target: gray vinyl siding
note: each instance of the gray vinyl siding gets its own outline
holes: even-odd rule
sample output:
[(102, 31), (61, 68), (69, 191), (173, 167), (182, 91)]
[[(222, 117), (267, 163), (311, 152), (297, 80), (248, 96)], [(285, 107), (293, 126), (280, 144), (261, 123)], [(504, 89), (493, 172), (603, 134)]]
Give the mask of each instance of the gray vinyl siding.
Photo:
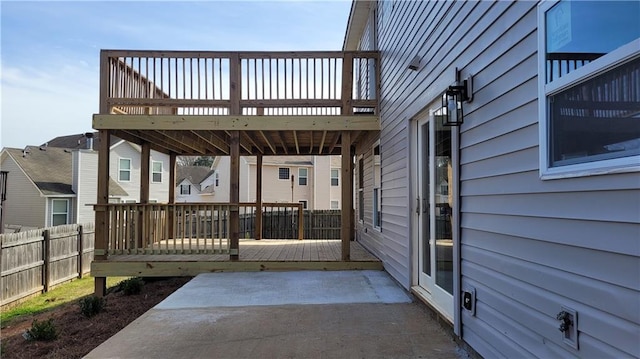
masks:
[[(474, 76), (474, 100), (464, 104), (465, 122), (460, 128), (460, 214), (461, 288), (475, 287), (477, 297), (476, 317), (461, 310), (462, 338), (484, 357), (640, 357), (640, 178), (637, 173), (615, 174), (543, 181), (539, 177), (539, 157), (537, 85), (537, 2), (503, 2), (431, 1), (380, 3), (378, 46), (381, 53), (381, 81), (382, 233), (381, 243), (371, 236), (362, 236), (363, 241), (383, 254), (385, 267), (394, 278), (407, 287), (411, 286), (410, 217), (409, 123), (427, 105), (437, 99), (446, 87), (454, 82), (454, 68)], [(578, 311), (579, 350), (574, 350), (562, 342), (556, 317), (563, 304)], [(407, 64), (416, 54), (422, 58), (420, 71), (408, 71)]]
[[(381, 260), (386, 260), (386, 252), (384, 239), (380, 229), (374, 228), (373, 223), (373, 199), (374, 177), (374, 164), (373, 147), (376, 139), (371, 137), (370, 141), (363, 141), (357, 149), (356, 147), (356, 153), (362, 154), (364, 169), (363, 177), (364, 189), (364, 219), (361, 223), (358, 219), (359, 208), (358, 193), (359, 166), (357, 161), (354, 169), (356, 190), (355, 212), (356, 214), (356, 239), (366, 248)], [(383, 207), (386, 203), (381, 203)]]
[[(640, 193), (637, 173), (546, 181), (539, 180), (538, 116), (537, 105), (537, 12), (535, 3), (524, 2), (512, 5), (496, 18), (482, 35), (492, 44), (479, 51), (473, 40), (464, 51), (473, 53), (473, 60), (463, 68), (474, 74), (474, 101), (465, 107), (465, 124), (461, 128), (461, 258), (462, 288), (475, 287), (478, 300), (476, 318), (462, 310), (463, 338), (486, 356), (585, 357), (639, 357), (640, 308), (638, 304), (640, 276)], [(562, 342), (555, 317), (563, 305), (577, 310), (580, 350), (576, 351)]]
[[(361, 244), (383, 261), (385, 268), (404, 288), (410, 288), (409, 237), (409, 227), (407, 221), (409, 213), (407, 209), (408, 193), (408, 151), (406, 141), (407, 130), (404, 124), (399, 126), (391, 121), (384, 121), (386, 112), (384, 94), (381, 94), (381, 113), (382, 127), (388, 130), (381, 133), (382, 137), (389, 133), (390, 125), (394, 126), (391, 136), (381, 138), (381, 208), (382, 231), (373, 228), (373, 215), (372, 211), (373, 199), (373, 159), (371, 150), (373, 143), (373, 139), (355, 150), (357, 155), (363, 154), (364, 164), (364, 191), (365, 211), (364, 220), (361, 224), (358, 220), (358, 212), (356, 207), (356, 235)], [(381, 51), (381, 27), (375, 22), (384, 16), (381, 9), (378, 17), (373, 8), (359, 46), (360, 50), (375, 50), (375, 44)], [(357, 185), (358, 173), (358, 164), (357, 161), (354, 172)], [(381, 75), (382, 84), (386, 81), (384, 69)], [(371, 37), (376, 35), (375, 25), (378, 25), (377, 41)], [(355, 204), (358, 205), (358, 188), (356, 188)], [(385, 58), (380, 62), (384, 66)]]
[(3, 223), (6, 225), (16, 225), (33, 228), (40, 228), (45, 227), (46, 222), (46, 198), (41, 196), (39, 191), (11, 157), (7, 155), (1, 166), (3, 171), (8, 171), (7, 186), (7, 198), (4, 204), (4, 219)]

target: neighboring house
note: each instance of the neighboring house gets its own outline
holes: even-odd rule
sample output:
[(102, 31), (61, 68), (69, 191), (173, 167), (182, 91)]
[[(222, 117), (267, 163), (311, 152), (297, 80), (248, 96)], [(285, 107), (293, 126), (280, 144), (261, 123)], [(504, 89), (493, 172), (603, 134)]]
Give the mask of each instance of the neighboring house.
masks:
[[(28, 146), (23, 149), (5, 148), (0, 155), (1, 169), (7, 172), (6, 200), (3, 206), (4, 225), (15, 230), (22, 230), (74, 223), (94, 222), (94, 213), (92, 205), (96, 201), (97, 153), (89, 150), (73, 150), (60, 148), (37, 146)], [(113, 181), (109, 181), (111, 194), (115, 196), (126, 196), (126, 192)]]
[[(385, 268), (399, 283), (429, 304), (453, 328), (455, 333), (485, 358), (515, 357), (640, 357), (640, 120), (640, 2), (588, 2), (354, 1), (343, 50), (378, 50), (381, 56), (380, 97), (381, 136), (356, 147), (356, 187), (360, 197), (356, 202), (356, 238), (384, 261)], [(467, 101), (442, 104), (442, 95), (453, 85), (462, 86), (467, 79)], [(443, 126), (443, 119), (454, 114), (465, 116), (460, 126)]]
[[(141, 152), (141, 147), (121, 139), (110, 146), (110, 176), (125, 190), (128, 195), (119, 198), (119, 202), (134, 203), (140, 201)], [(168, 202), (169, 194), (169, 167), (170, 163), (168, 155), (151, 150), (149, 179), (150, 183), (149, 188), (149, 202), (159, 202), (164, 203)]]
[(182, 166), (178, 165), (176, 168), (176, 181), (175, 200), (177, 203), (184, 202), (211, 202), (216, 190), (215, 181), (215, 171), (208, 167), (200, 166)]
[[(100, 140), (98, 136), (78, 134), (55, 138), (41, 146), (28, 146), (23, 149), (3, 148), (0, 160), (2, 171), (7, 171), (7, 183), (6, 200), (3, 205), (3, 226), (21, 230), (73, 223), (86, 223), (95, 221), (95, 213), (91, 205), (96, 203), (97, 193), (97, 152), (91, 149), (96, 147)], [(117, 138), (111, 137), (111, 165), (109, 191), (109, 202), (114, 203), (139, 201), (139, 184), (140, 172), (140, 147)], [(151, 150), (153, 168), (150, 174), (150, 202), (168, 202), (168, 173), (169, 157)]]
[[(138, 202), (140, 198), (140, 185), (141, 147), (114, 136), (110, 137), (110, 176), (124, 191), (121, 195), (110, 195), (110, 202), (115, 203), (123, 202), (130, 203)], [(168, 202), (169, 156), (151, 149), (150, 170), (150, 191), (149, 198), (150, 202)], [(89, 149), (98, 150), (101, 139), (98, 131), (82, 134), (77, 134), (57, 137), (42, 145), (48, 147), (57, 147), (69, 149)], [(97, 171), (97, 160), (94, 166)]]
[[(263, 202), (292, 203), (302, 203), (305, 209), (340, 209), (340, 156), (265, 156), (263, 160)], [(229, 180), (230, 158), (226, 156), (217, 156), (211, 170), (205, 167), (191, 166), (177, 166), (176, 202), (229, 202)], [(240, 202), (256, 202), (257, 160), (255, 156), (240, 157)]]

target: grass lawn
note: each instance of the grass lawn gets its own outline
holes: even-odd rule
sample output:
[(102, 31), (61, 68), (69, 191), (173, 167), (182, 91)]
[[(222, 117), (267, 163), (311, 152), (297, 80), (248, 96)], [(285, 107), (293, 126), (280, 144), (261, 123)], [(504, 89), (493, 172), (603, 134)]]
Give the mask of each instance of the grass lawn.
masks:
[[(14, 319), (43, 312), (64, 304), (78, 300), (83, 297), (92, 294), (94, 290), (94, 277), (84, 277), (58, 286), (50, 291), (29, 299), (22, 303), (8, 310), (3, 310), (0, 314), (0, 324), (3, 328)], [(112, 287), (129, 277), (107, 277), (107, 287)]]

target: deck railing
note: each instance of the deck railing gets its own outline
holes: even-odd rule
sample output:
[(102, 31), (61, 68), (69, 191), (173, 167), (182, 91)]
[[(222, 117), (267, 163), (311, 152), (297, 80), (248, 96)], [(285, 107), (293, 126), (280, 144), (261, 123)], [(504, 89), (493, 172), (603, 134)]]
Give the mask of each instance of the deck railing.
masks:
[[(108, 219), (108, 241), (104, 249), (96, 242), (96, 254), (101, 255), (171, 254), (236, 254), (230, 246), (230, 212), (238, 208), (240, 220), (240, 236), (253, 231), (256, 203), (240, 203), (236, 205), (226, 203), (139, 204), (119, 203), (117, 204), (96, 205), (96, 211), (106, 211)], [(302, 239), (304, 233), (302, 203), (263, 203), (263, 210), (286, 208), (290, 210), (291, 215), (296, 215), (298, 239)]]
[(340, 115), (347, 102), (353, 112), (377, 112), (378, 74), (378, 52), (211, 52), (102, 50), (101, 95), (105, 113), (203, 115)]
[(546, 57), (546, 63), (547, 69), (546, 82), (548, 83), (568, 74), (570, 72), (585, 65), (598, 58), (604, 55), (603, 53), (548, 53)]

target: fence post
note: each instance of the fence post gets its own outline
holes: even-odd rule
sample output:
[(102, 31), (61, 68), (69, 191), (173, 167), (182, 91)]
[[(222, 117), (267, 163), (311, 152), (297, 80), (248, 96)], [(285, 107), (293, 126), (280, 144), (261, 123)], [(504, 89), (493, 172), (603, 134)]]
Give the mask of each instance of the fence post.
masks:
[(78, 252), (78, 261), (77, 259), (78, 267), (78, 278), (82, 279), (83, 275), (83, 256), (84, 252), (83, 241), (83, 226), (79, 224), (78, 229), (78, 246), (77, 244)]
[(50, 231), (47, 229), (43, 231), (43, 262), (44, 260), (43, 267), (43, 280), (44, 292), (48, 292), (50, 282), (49, 278), (50, 252)]

